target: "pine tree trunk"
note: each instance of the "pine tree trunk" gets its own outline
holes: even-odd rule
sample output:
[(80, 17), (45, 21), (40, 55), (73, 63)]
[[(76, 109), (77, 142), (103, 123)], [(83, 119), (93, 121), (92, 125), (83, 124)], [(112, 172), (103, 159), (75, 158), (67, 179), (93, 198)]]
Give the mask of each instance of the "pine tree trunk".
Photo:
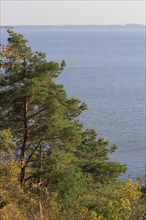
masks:
[(26, 168), (25, 165), (25, 161), (26, 147), (28, 139), (28, 131), (27, 118), (28, 104), (26, 100), (24, 102), (24, 109), (23, 118), (24, 124), (23, 122), (24, 127), (23, 142), (21, 150), (21, 161), (20, 165), (21, 163), (20, 179), (20, 184), (22, 188), (24, 185), (25, 174), (26, 172), (25, 173)]

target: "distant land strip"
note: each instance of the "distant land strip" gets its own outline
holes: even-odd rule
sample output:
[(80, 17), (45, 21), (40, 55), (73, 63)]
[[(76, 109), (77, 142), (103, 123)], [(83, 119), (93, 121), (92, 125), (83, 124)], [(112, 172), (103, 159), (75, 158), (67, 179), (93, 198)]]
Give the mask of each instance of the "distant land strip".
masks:
[(21, 27), (26, 28), (50, 28), (54, 29), (58, 28), (71, 29), (120, 29), (118, 28), (123, 29), (142, 29), (146, 28), (146, 25), (142, 24), (125, 24), (123, 25), (10, 25), (0, 26), (0, 28), (7, 28), (5, 29), (12, 28), (23, 28)]

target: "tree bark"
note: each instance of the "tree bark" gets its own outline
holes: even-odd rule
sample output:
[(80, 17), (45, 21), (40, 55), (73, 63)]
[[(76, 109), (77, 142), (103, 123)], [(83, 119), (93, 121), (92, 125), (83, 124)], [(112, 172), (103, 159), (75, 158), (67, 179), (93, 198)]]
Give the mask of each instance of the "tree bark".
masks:
[(27, 119), (28, 103), (26, 99), (24, 102), (23, 110), (24, 109), (23, 115), (23, 119), (24, 123), (23, 122), (24, 127), (23, 142), (21, 150), (21, 159), (20, 164), (21, 168), (20, 175), (20, 184), (22, 188), (24, 184), (25, 174), (25, 161), (26, 147), (28, 139), (28, 130)]

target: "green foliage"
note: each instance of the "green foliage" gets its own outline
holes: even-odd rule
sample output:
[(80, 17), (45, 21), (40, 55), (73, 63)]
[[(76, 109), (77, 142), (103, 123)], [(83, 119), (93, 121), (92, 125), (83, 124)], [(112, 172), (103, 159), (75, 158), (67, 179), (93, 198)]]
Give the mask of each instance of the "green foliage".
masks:
[(62, 205), (62, 207), (69, 208), (74, 206), (74, 209), (78, 202), (79, 198), (85, 193), (86, 185), (85, 177), (76, 165), (76, 159), (73, 154), (74, 153), (68, 153), (62, 150), (56, 149), (52, 151), (51, 155), (47, 157), (45, 162), (43, 165), (43, 177), (45, 178), (46, 182), (45, 184), (50, 192), (57, 193), (58, 199)]
[(96, 181), (104, 183), (108, 182), (118, 177), (121, 172), (125, 172), (126, 170), (126, 166), (121, 164), (117, 162), (114, 162), (108, 161), (108, 155), (109, 153), (113, 153), (116, 149), (117, 148), (115, 145), (109, 146), (109, 142), (106, 141), (102, 138), (101, 138), (97, 140), (97, 135), (94, 130), (90, 129), (89, 131), (89, 129), (82, 133), (83, 139), (81, 145), (77, 147), (76, 152), (76, 156), (78, 157), (79, 161), (79, 165), (84, 173), (91, 176)]

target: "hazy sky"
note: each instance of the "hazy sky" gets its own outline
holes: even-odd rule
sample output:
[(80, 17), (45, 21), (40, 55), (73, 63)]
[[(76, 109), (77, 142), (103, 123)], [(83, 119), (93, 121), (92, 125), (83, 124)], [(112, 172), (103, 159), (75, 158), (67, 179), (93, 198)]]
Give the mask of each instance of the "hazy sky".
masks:
[(32, 0), (33, 1), (27, 0), (19, 0), (15, 1), (11, 0), (1, 0), (1, 25), (7, 25), (36, 24), (40, 25), (42, 24), (47, 25), (47, 24), (51, 25), (76, 24), (119, 24), (132, 23), (145, 24), (145, 4), (146, 4), (145, 0), (121, 0), (123, 1), (117, 0), (112, 0), (114, 1), (109, 0), (105, 1), (106, 0), (88, 1), (70, 1), (72, 0), (64, 1), (50, 1), (36, 0), (38, 1)]

